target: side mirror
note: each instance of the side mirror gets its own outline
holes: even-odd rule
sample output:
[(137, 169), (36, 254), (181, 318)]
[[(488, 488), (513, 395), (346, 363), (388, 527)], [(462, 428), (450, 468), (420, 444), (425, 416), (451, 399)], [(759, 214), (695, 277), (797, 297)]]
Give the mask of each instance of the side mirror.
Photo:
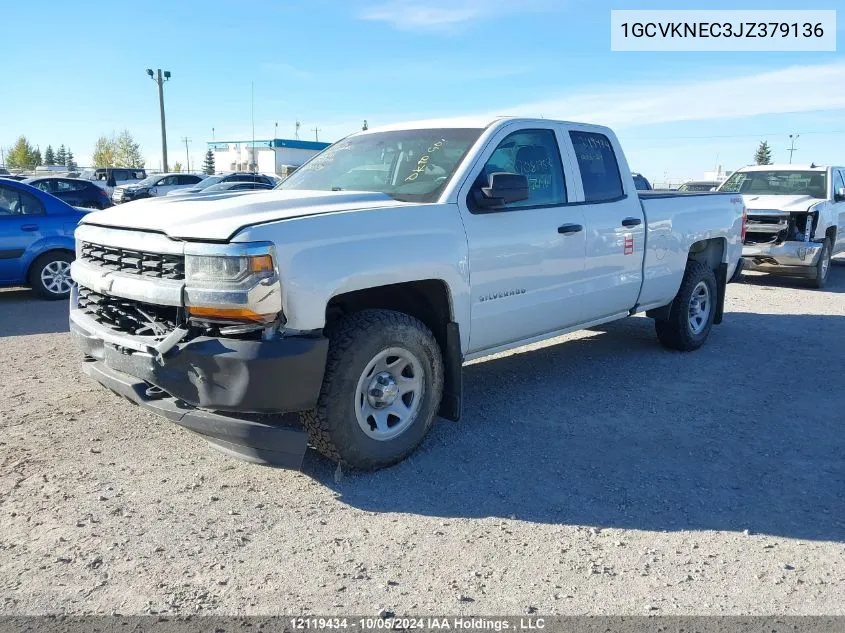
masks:
[(519, 174), (504, 172), (496, 172), (489, 175), (488, 180), (488, 186), (476, 190), (475, 202), (480, 209), (499, 209), (510, 203), (529, 199), (529, 186), (527, 177)]
[(845, 201), (845, 187), (840, 187), (842, 188), (837, 189), (834, 195), (834, 200), (837, 201)]

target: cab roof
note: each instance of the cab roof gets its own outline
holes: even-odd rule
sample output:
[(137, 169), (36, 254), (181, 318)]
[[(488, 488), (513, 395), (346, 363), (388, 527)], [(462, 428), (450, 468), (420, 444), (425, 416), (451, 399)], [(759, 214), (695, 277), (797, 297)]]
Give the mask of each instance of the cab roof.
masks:
[[(474, 116), (472, 117), (463, 117), (430, 119), (401, 122), (371, 128), (364, 132), (358, 132), (357, 134), (419, 129), (456, 128), (467, 128), (484, 129), (497, 123), (516, 122), (528, 124), (569, 123), (575, 124), (575, 122), (563, 121), (555, 119), (547, 119), (532, 117), (500, 116)], [(581, 123), (576, 123), (580, 125), (588, 125)], [(598, 125), (594, 127), (604, 127)]]

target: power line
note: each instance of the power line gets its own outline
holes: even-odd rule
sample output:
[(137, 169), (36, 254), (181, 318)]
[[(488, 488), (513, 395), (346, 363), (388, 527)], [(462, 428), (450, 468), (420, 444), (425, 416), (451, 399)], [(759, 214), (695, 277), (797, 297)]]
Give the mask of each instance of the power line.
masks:
[[(783, 136), (787, 137), (791, 135), (786, 132), (767, 132), (763, 133), (726, 135), (685, 136), (661, 136), (657, 138), (653, 136), (628, 136), (623, 133), (618, 134), (624, 137), (628, 140), (701, 140), (714, 139), (737, 138), (760, 138), (778, 136)], [(804, 135), (821, 134), (831, 135), (838, 134), (845, 134), (845, 130), (832, 130), (830, 131), (818, 131), (800, 132)]]

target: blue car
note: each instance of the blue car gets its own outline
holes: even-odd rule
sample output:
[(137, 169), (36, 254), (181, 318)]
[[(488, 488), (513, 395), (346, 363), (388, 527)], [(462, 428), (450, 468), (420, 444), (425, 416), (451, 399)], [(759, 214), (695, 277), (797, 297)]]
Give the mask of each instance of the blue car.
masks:
[(74, 230), (86, 211), (78, 209), (51, 195), (27, 184), (0, 178), (0, 286), (29, 286), (40, 296), (47, 299), (63, 299), (69, 296), (72, 285), (69, 266), (75, 257)]

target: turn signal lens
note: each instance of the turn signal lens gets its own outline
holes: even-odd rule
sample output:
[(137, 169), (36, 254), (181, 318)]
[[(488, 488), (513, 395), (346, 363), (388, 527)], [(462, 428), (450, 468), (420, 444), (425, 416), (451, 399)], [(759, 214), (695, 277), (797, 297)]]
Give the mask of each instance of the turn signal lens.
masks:
[(249, 258), (250, 266), (250, 271), (254, 273), (273, 272), (273, 261), (271, 255), (267, 254), (268, 255), (262, 255), (252, 256)]
[(267, 315), (259, 314), (247, 309), (241, 308), (226, 308), (204, 307), (191, 306), (187, 308), (190, 316), (203, 319), (217, 319), (247, 321), (256, 322), (269, 323), (274, 319), (275, 315)]

